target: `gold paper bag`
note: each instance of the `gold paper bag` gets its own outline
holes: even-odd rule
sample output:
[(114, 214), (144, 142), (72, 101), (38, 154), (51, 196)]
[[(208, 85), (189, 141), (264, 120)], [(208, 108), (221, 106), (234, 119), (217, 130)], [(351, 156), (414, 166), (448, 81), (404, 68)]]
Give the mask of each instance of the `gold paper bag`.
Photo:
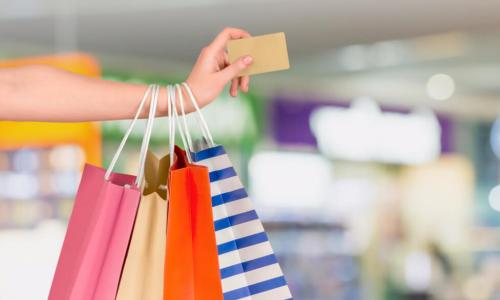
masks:
[(167, 210), (167, 193), (166, 188), (169, 165), (169, 157), (168, 155), (159, 160), (153, 153), (148, 151), (146, 159), (145, 172), (145, 182), (133, 231), (116, 299), (119, 300), (136, 300), (140, 299), (155, 300), (159, 300), (163, 299), (164, 271), (164, 262), (166, 238)]

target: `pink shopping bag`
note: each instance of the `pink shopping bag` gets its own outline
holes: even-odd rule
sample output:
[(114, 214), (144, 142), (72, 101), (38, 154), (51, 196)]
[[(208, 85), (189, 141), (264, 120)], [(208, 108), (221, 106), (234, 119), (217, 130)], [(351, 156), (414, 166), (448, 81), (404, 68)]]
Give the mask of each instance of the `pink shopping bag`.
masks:
[[(150, 86), (142, 100), (136, 115), (124, 137), (110, 165), (108, 170), (89, 165), (85, 166), (72, 213), (49, 295), (49, 300), (110, 300), (115, 299), (122, 269), (134, 223), (140, 198), (140, 186), (144, 172), (144, 163), (153, 124), (159, 90), (159, 86)], [(152, 94), (149, 116), (141, 149), (138, 176), (113, 173), (112, 171), (121, 151), (137, 120), (150, 93)]]

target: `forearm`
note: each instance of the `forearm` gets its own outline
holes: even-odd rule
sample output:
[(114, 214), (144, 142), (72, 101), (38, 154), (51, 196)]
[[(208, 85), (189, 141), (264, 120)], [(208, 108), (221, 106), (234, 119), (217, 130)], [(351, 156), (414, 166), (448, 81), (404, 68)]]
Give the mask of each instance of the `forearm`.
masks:
[[(142, 97), (148, 85), (116, 82), (87, 77), (78, 75), (54, 68), (41, 66), (7, 69), (0, 69), (0, 120), (27, 121), (51, 121), (68, 122), (131, 119), (135, 114)], [(167, 114), (166, 90), (162, 89), (158, 103), (157, 116), (163, 116)], [(142, 116), (145, 117), (148, 111), (147, 105), (143, 110)], [(192, 105), (185, 105), (188, 112), (192, 110)], [(185, 96), (185, 104), (189, 102)]]
[[(128, 119), (133, 117), (147, 87), (140, 84), (120, 83), (85, 77), (49, 67), (39, 66), (32, 66), (22, 68), (0, 69), (0, 120), (29, 121), (53, 121), (68, 122)], [(249, 77), (239, 75), (252, 64), (252, 58), (247, 55), (242, 57), (231, 63), (227, 60), (226, 46), (230, 40), (250, 37), (249, 33), (243, 30), (235, 28), (224, 28), (209, 45), (203, 48), (194, 66), (186, 80), (189, 84), (199, 106), (202, 107), (209, 104), (217, 98), (224, 89), (227, 83), (231, 83), (230, 93), (233, 97), (237, 96), (239, 90), (248, 93)], [(162, 116), (167, 114), (166, 88), (162, 88), (158, 104), (157, 115)], [(192, 112), (194, 108), (184, 89), (183, 91), (186, 114)], [(145, 117), (148, 106), (141, 116)]]

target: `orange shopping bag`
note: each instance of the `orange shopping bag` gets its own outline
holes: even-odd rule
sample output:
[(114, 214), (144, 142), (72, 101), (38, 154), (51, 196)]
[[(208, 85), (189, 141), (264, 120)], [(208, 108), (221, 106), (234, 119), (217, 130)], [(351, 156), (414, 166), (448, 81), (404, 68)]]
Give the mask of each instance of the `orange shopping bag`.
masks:
[[(206, 167), (191, 164), (185, 152), (175, 145), (175, 159), (170, 170), (169, 181), (169, 201), (164, 279), (164, 300), (219, 300), (223, 299), (216, 244), (211, 203), (210, 183), (208, 171)], [(172, 151), (173, 145), (172, 127), (175, 135), (175, 122), (171, 121), (171, 129), (170, 138)], [(173, 91), (169, 86), (169, 100), (175, 98)], [(175, 100), (169, 102), (175, 104)], [(174, 117), (176, 112), (172, 110)]]

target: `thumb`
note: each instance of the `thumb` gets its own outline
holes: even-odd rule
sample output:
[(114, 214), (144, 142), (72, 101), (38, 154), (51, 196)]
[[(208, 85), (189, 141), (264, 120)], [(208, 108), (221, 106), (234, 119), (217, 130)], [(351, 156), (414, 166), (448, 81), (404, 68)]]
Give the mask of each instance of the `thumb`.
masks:
[(221, 77), (225, 84), (230, 81), (234, 78), (238, 76), (238, 74), (247, 68), (251, 65), (253, 61), (252, 57), (247, 55), (247, 56), (240, 57), (240, 58), (219, 72)]

